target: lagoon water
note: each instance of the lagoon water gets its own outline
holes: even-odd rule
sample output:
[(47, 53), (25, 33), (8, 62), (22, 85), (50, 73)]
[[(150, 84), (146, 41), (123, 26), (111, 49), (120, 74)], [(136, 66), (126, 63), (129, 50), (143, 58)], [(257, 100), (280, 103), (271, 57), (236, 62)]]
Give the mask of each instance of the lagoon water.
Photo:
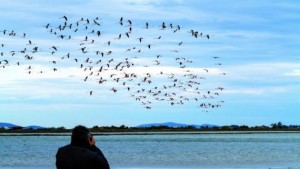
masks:
[[(264, 169), (271, 168), (296, 168), (300, 169), (300, 133), (185, 133), (167, 134), (157, 133), (157, 134), (103, 135), (99, 135), (95, 136), (97, 145), (99, 146), (107, 158), (112, 169), (169, 169), (173, 168), (190, 169), (219, 168), (217, 169), (246, 168)], [(10, 136), (2, 134), (0, 137), (0, 169), (55, 169), (55, 155), (58, 148), (69, 143), (71, 136)]]

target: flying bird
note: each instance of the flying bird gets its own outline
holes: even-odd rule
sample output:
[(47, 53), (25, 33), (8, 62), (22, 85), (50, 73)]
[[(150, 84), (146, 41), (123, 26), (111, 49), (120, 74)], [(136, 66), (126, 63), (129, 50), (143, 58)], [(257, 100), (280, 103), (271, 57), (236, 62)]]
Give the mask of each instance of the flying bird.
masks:
[[(128, 92), (135, 101), (139, 102), (147, 109), (151, 109), (156, 102), (163, 102), (171, 106), (184, 105), (188, 102), (195, 102), (196, 106), (204, 110), (220, 108), (224, 102), (223, 100), (217, 100), (224, 90), (223, 86), (217, 86), (205, 87), (211, 78), (209, 68), (200, 69), (204, 71), (194, 71), (196, 68), (190, 67), (193, 62), (185, 51), (180, 49), (183, 44), (183, 38), (187, 47), (191, 43), (197, 42), (199, 38), (211, 39), (210, 34), (202, 32), (199, 30), (186, 28), (188, 32), (181, 31), (178, 35), (179, 30), (183, 30), (179, 24), (162, 22), (157, 25), (158, 30), (150, 29), (148, 22), (133, 24), (131, 19), (124, 20), (121, 16), (112, 30), (104, 28), (106, 22), (98, 17), (74, 19), (65, 15), (59, 18), (57, 22), (49, 23), (42, 26), (45, 31), (57, 40), (53, 44), (49, 44), (48, 49), (45, 44), (33, 43), (29, 38), (28, 33), (24, 32), (20, 33), (13, 30), (1, 29), (1, 36), (13, 39), (23, 38), (19, 41), (25, 45), (34, 45), (19, 49), (9, 49), (11, 45), (6, 45), (5, 41), (1, 42), (0, 61), (0, 68), (5, 68), (12, 65), (31, 65), (25, 68), (25, 72), (31, 75), (34, 74), (41, 76), (48, 73), (38, 66), (34, 66), (43, 64), (51, 70), (58, 76), (65, 71), (66, 66), (74, 67), (83, 73), (83, 77), (79, 79), (90, 83), (95, 83), (98, 85), (108, 84), (112, 86), (109, 90), (117, 94), (124, 92)], [(205, 66), (209, 67), (214, 66), (221, 70), (220, 65), (223, 65), (219, 56), (210, 56), (212, 63)], [(87, 91), (91, 97), (96, 90), (93, 90)], [(136, 25), (143, 25), (142, 29), (136, 27)], [(218, 75), (227, 75), (224, 71)], [(129, 25), (123, 26), (125, 21)], [(74, 77), (77, 72), (73, 71)], [(178, 43), (169, 43), (173, 41)]]

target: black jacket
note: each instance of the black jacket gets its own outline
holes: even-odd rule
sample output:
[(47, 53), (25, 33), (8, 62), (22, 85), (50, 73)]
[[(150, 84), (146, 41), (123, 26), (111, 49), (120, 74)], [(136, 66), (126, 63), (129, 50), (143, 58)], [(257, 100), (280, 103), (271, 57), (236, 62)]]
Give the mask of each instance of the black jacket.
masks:
[(106, 159), (100, 149), (95, 146), (90, 147), (89, 149), (87, 148), (76, 146), (70, 145), (66, 145), (66, 146), (59, 148), (56, 155), (56, 165), (57, 169), (108, 169), (110, 168), (108, 163)]

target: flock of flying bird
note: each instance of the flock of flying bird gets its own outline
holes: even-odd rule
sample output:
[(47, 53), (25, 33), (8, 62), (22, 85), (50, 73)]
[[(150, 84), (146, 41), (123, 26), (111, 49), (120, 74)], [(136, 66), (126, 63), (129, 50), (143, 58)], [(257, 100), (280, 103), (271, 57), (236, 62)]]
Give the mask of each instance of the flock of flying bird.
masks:
[[(5, 42), (1, 42), (0, 51), (0, 68), (5, 68), (12, 65), (16, 66), (20, 66), (24, 65), (25, 69), (29, 75), (35, 73), (45, 73), (45, 70), (36, 70), (35, 66), (39, 57), (46, 54), (54, 59), (47, 62), (55, 73), (62, 73), (57, 70), (63, 70), (64, 65), (63, 63), (67, 62), (72, 65), (83, 71), (86, 75), (82, 78), (85, 82), (89, 81), (94, 82), (100, 85), (110, 85), (110, 89), (112, 93), (117, 93), (124, 90), (129, 92), (131, 98), (139, 102), (147, 109), (151, 109), (154, 102), (165, 102), (171, 105), (182, 105), (189, 102), (195, 102), (199, 108), (207, 112), (212, 109), (221, 107), (224, 101), (218, 99), (224, 88), (219, 86), (209, 88), (204, 85), (207, 80), (205, 74), (209, 75), (211, 69), (207, 68), (203, 68), (201, 74), (188, 67), (194, 62), (186, 57), (182, 57), (180, 47), (184, 45), (183, 41), (174, 42), (174, 49), (165, 49), (157, 48), (164, 45), (165, 38), (168, 38), (167, 34), (174, 36), (179, 32), (185, 31), (188, 37), (192, 38), (208, 40), (211, 38), (209, 34), (205, 34), (196, 30), (185, 30), (179, 25), (167, 24), (164, 22), (158, 26), (152, 26), (147, 22), (142, 26), (139, 27), (130, 20), (126, 20), (122, 17), (115, 23), (115, 27), (111, 28), (121, 32), (116, 35), (110, 35), (105, 36), (105, 32), (110, 29), (104, 29), (102, 21), (99, 17), (93, 18), (82, 18), (75, 21), (66, 16), (62, 16), (55, 24), (49, 23), (43, 26), (46, 30), (53, 38), (61, 43), (69, 43), (73, 45), (73, 49), (55, 44), (46, 49), (39, 46), (32, 40), (28, 39), (26, 33), (18, 33), (12, 30), (4, 30), (0, 31), (0, 38), (22, 38), (26, 43), (25, 47), (20, 50), (8, 50)], [(174, 69), (167, 70), (164, 64), (168, 64), (172, 62), (178, 66)], [(221, 65), (219, 56), (212, 56), (211, 58), (217, 66)], [(95, 90), (91, 90), (86, 93), (92, 96), (97, 94)], [(147, 34), (151, 29), (155, 31), (155, 35)], [(148, 60), (141, 63), (141, 59)], [(220, 73), (219, 75), (226, 75), (226, 73)]]

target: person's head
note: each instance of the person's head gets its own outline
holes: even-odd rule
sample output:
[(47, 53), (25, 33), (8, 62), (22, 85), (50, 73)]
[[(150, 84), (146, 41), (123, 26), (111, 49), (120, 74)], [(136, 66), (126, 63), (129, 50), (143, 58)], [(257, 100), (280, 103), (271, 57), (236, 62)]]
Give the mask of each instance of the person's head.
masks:
[(76, 126), (72, 131), (71, 141), (71, 145), (74, 145), (84, 147), (89, 147), (90, 145), (91, 134), (88, 128), (84, 126), (80, 125)]

